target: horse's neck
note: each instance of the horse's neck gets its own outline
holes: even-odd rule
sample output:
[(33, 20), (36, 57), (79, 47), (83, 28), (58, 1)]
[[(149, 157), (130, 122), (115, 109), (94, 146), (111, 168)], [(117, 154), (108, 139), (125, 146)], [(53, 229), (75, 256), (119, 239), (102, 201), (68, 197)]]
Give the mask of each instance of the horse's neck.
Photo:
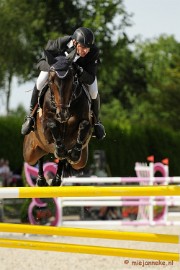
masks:
[(78, 81), (76, 81), (73, 86), (74, 90), (73, 88), (73, 94), (72, 101), (73, 101), (81, 97), (81, 95), (85, 94), (85, 95), (89, 101), (90, 103), (91, 101), (91, 97), (89, 93), (88, 88), (85, 84), (81, 83)]

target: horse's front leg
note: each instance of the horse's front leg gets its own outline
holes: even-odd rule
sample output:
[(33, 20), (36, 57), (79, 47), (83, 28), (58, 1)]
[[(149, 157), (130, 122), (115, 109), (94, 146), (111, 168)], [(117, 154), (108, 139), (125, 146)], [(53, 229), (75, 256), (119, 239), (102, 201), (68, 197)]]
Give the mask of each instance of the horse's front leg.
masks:
[(43, 157), (39, 159), (38, 162), (38, 167), (39, 167), (37, 180), (36, 181), (36, 185), (39, 186), (48, 186), (48, 185), (44, 176), (43, 165)]
[(49, 124), (47, 124), (50, 129), (51, 132), (56, 146), (54, 147), (56, 147), (54, 155), (58, 158), (59, 158), (63, 159), (67, 157), (67, 150), (64, 145), (60, 136), (60, 123), (57, 121), (52, 120), (47, 123)]
[(89, 121), (85, 120), (84, 120), (80, 123), (79, 127), (77, 139), (76, 143), (69, 154), (68, 158), (69, 162), (73, 164), (73, 163), (77, 163), (80, 159), (81, 155), (82, 147), (86, 140), (88, 135), (89, 132), (90, 134), (90, 130), (91, 126)]
[(62, 173), (64, 164), (64, 160), (61, 161), (59, 160), (56, 174), (52, 181), (51, 186), (61, 186), (62, 178)]

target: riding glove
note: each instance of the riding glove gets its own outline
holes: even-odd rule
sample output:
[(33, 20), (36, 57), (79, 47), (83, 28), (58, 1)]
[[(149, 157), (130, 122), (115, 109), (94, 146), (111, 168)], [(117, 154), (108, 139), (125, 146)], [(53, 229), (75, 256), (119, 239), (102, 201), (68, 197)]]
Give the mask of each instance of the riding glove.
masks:
[(72, 65), (75, 72), (78, 76), (81, 76), (83, 72), (83, 68), (78, 65), (77, 63), (73, 62)]

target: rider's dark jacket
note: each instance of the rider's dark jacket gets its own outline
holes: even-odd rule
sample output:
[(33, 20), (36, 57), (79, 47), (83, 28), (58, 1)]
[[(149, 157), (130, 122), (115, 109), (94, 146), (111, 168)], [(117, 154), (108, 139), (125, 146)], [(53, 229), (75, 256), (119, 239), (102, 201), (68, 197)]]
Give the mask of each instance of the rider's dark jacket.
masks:
[[(79, 79), (84, 83), (90, 85), (94, 82), (97, 71), (97, 66), (99, 63), (99, 51), (96, 45), (93, 45), (93, 46), (85, 57), (79, 57), (76, 62), (79, 66), (83, 68), (83, 71)], [(53, 59), (58, 56), (63, 55), (65, 55), (65, 52), (69, 52), (68, 43), (72, 40), (71, 36), (66, 36), (53, 40), (49, 40), (45, 48), (45, 52), (47, 52)], [(37, 65), (38, 69), (42, 71), (49, 71), (49, 69), (52, 64), (50, 60), (46, 56), (44, 53), (42, 57), (39, 61)]]

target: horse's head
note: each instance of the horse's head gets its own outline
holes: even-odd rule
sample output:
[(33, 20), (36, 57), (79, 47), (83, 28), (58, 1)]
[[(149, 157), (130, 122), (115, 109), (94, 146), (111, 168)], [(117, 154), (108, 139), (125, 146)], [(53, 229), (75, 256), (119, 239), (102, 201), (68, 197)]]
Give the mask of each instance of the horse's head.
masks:
[(70, 115), (69, 109), (72, 96), (73, 82), (73, 77), (74, 75), (73, 70), (71, 66), (69, 66), (68, 70), (64, 72), (60, 72), (60, 71), (54, 69), (50, 69), (49, 76), (49, 82), (50, 88), (54, 98), (54, 101), (56, 109), (56, 116), (58, 120), (62, 123), (67, 121), (69, 119)]

